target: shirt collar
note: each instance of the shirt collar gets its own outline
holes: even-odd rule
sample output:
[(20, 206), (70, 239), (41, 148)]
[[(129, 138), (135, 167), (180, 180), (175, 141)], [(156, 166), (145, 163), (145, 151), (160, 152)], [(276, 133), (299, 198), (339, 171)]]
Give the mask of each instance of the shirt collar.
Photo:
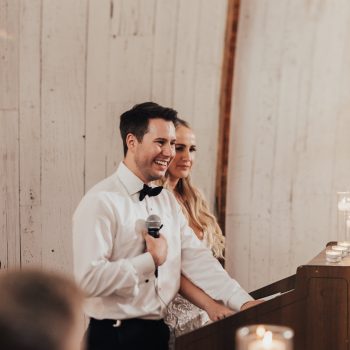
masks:
[(124, 163), (125, 162), (121, 162), (118, 167), (116, 174), (120, 181), (126, 189), (130, 196), (131, 195), (135, 194), (138, 192), (143, 188), (144, 182), (131, 171)]

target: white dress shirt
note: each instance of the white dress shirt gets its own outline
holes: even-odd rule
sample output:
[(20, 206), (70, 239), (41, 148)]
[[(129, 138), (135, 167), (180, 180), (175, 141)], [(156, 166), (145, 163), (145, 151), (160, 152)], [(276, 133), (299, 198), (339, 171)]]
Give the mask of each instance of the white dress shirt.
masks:
[[(144, 201), (139, 201), (139, 192), (145, 184), (121, 162), (116, 172), (93, 187), (82, 199), (73, 216), (73, 243), (74, 271), (77, 281), (88, 296), (85, 306), (86, 315), (99, 319), (110, 319), (121, 320), (129, 318), (159, 319), (164, 317), (167, 306), (179, 290), (180, 276), (181, 272), (195, 284), (201, 288), (214, 299), (223, 301), (226, 305), (235, 310), (239, 310), (242, 304), (252, 299), (235, 280), (231, 279), (212, 254), (196, 236), (189, 226), (174, 196), (165, 189), (156, 197), (145, 197)], [(165, 263), (158, 267), (158, 279), (154, 276), (155, 266), (151, 254), (146, 252), (142, 231), (145, 227), (145, 221), (150, 214), (156, 214), (161, 218), (163, 226), (161, 232), (167, 240), (168, 252)]]

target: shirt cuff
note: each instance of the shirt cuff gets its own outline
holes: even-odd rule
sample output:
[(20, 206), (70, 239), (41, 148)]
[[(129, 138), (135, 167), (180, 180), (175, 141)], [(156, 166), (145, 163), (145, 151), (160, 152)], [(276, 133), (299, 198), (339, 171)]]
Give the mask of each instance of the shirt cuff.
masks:
[(138, 275), (141, 279), (147, 277), (148, 277), (153, 274), (156, 268), (152, 255), (148, 252), (145, 253), (137, 256), (130, 259), (131, 264), (132, 264), (136, 271)]
[(232, 309), (238, 311), (240, 311), (241, 308), (244, 303), (254, 300), (244, 289), (241, 288), (234, 293), (230, 298), (229, 298), (227, 307), (228, 306)]

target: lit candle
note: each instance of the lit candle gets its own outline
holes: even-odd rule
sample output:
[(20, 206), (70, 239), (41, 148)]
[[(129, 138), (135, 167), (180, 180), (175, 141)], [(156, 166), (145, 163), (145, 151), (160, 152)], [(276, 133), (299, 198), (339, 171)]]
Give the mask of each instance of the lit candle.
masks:
[(248, 326), (245, 326), (238, 329), (236, 335), (236, 349), (239, 350), (292, 350), (293, 337), (294, 333), (292, 329), (288, 327), (275, 325), (252, 325)]
[(263, 336), (262, 339), (252, 341), (248, 346), (248, 350), (286, 350), (287, 348), (284, 342), (280, 341), (282, 340), (273, 339), (273, 335), (271, 331), (266, 331)]

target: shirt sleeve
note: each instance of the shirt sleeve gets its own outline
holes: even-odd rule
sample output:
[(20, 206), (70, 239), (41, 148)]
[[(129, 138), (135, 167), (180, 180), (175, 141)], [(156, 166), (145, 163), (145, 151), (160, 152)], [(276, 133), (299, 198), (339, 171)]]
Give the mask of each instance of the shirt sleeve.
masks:
[(211, 252), (197, 237), (190, 227), (188, 226), (187, 221), (180, 213), (181, 218), (182, 262), (182, 273), (196, 285), (206, 292), (210, 296), (214, 299), (222, 302), (227, 306), (236, 311), (239, 311), (242, 305), (247, 302), (254, 299), (240, 286), (238, 282), (231, 278)]
[(139, 282), (144, 279), (154, 275), (155, 265), (152, 257), (149, 252), (130, 258), (121, 259), (113, 261), (111, 260), (112, 250), (115, 243), (115, 237), (118, 233), (118, 215), (112, 208), (102, 194), (92, 194), (85, 196), (79, 205), (73, 217), (73, 252), (74, 272), (77, 282), (88, 296), (96, 297), (112, 295), (118, 295), (122, 297), (135, 297), (139, 292)]

